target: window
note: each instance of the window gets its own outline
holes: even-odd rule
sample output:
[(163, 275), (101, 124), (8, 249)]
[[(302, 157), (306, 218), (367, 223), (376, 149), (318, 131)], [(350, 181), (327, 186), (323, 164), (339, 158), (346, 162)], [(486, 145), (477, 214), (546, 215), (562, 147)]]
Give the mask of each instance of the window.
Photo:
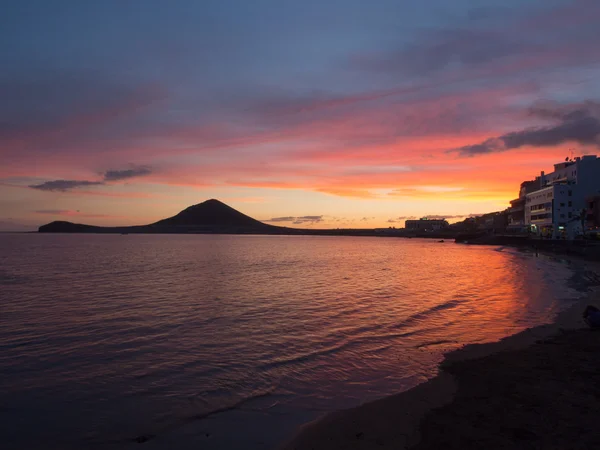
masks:
[(568, 218), (572, 218), (572, 214), (570, 211), (568, 214)]
[(550, 214), (536, 214), (538, 215), (533, 215), (531, 216), (531, 220), (540, 220), (552, 218)]
[(564, 207), (565, 205), (564, 201), (563, 203), (562, 201), (560, 204), (560, 207)]
[(569, 207), (572, 207), (572, 201), (569, 201), (568, 204)]
[(568, 196), (572, 196), (572, 190), (569, 190), (568, 192)]

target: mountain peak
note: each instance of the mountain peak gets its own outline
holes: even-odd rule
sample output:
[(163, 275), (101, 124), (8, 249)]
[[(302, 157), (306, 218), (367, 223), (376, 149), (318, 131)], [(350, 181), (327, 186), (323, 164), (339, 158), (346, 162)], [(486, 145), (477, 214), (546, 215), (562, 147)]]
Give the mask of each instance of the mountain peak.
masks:
[(209, 199), (199, 203), (190, 206), (185, 209), (196, 208), (200, 208), (200, 207), (204, 208), (209, 207), (223, 207), (232, 209), (234, 208), (232, 208), (226, 204), (216, 199)]
[(185, 226), (208, 227), (225, 227), (254, 228), (263, 228), (269, 226), (241, 213), (233, 208), (216, 199), (210, 199), (200, 203), (189, 207), (172, 217), (157, 222), (152, 225), (159, 226)]
[(209, 199), (194, 206), (206, 204), (217, 204), (227, 206), (229, 206), (219, 200), (212, 198), (214, 199)]

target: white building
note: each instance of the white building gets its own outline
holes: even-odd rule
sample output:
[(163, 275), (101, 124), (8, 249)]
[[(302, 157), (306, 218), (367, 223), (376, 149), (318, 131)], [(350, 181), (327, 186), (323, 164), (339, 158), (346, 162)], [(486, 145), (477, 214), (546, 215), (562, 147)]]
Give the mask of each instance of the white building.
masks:
[(570, 161), (556, 164), (554, 172), (547, 174), (541, 173), (540, 179), (540, 189), (526, 195), (525, 208), (525, 222), (530, 226), (533, 233), (546, 237), (572, 239), (583, 232), (581, 216), (585, 216), (586, 198), (600, 193), (600, 159), (594, 155), (590, 155)]

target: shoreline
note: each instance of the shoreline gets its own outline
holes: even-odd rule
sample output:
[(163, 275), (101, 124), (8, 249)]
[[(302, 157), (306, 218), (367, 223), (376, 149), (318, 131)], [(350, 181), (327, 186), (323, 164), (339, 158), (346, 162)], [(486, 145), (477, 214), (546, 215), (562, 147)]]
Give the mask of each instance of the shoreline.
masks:
[[(523, 389), (534, 387), (547, 372), (537, 373), (538, 366), (528, 366), (528, 362), (543, 358), (547, 364), (553, 363), (560, 367), (561, 361), (552, 357), (552, 351), (568, 348), (570, 353), (579, 354), (568, 346), (578, 350), (582, 339), (586, 342), (589, 332), (581, 316), (586, 304), (594, 304), (600, 307), (600, 293), (594, 290), (597, 285), (583, 285), (581, 273), (584, 269), (600, 276), (600, 265), (578, 258), (569, 258), (569, 263), (580, 264), (574, 271), (570, 282), (586, 292), (573, 304), (559, 312), (551, 323), (529, 328), (494, 342), (479, 344), (469, 344), (446, 354), (435, 377), (411, 389), (345, 410), (334, 412), (302, 426), (293, 437), (278, 448), (282, 450), (388, 449), (483, 448), (510, 448), (520, 440), (529, 445), (537, 433), (527, 431), (531, 424), (523, 417), (520, 430), (524, 430), (497, 436), (498, 430), (488, 432), (491, 442), (485, 442), (485, 427), (468, 425), (486, 413), (494, 415), (488, 424), (496, 423), (498, 411), (487, 411), (484, 404), (503, 399), (489, 387), (514, 377), (515, 384)], [(561, 389), (554, 378), (555, 387), (546, 393), (548, 402), (558, 397)], [(502, 408), (519, 407), (519, 398), (514, 398)], [(474, 429), (484, 436), (473, 437)], [(464, 416), (470, 412), (473, 416), (468, 421)], [(600, 331), (593, 335), (600, 342)], [(449, 438), (456, 447), (448, 447)], [(507, 444), (506, 439), (510, 441), (511, 447), (501, 447)], [(515, 396), (528, 396), (520, 391)], [(593, 394), (591, 400), (598, 401)], [(549, 252), (548, 256), (558, 256)], [(517, 373), (513, 366), (519, 367)]]

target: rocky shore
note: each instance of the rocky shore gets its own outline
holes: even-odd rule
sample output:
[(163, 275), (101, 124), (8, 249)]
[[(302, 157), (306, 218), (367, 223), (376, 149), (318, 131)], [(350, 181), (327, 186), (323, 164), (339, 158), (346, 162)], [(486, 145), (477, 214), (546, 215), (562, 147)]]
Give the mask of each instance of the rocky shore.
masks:
[(583, 322), (581, 313), (588, 302), (600, 307), (600, 296), (593, 293), (560, 315), (553, 324), (533, 328), (495, 343), (470, 345), (446, 355), (437, 377), (408, 391), (330, 415), (304, 427), (294, 439), (283, 447), (287, 450), (348, 449), (409, 449), (422, 450), (445, 449), (568, 449), (600, 448), (600, 421), (596, 412), (600, 398), (600, 330), (592, 331)]
[(600, 241), (596, 240), (579, 240), (569, 241), (565, 240), (535, 239), (523, 236), (497, 235), (483, 234), (463, 234), (456, 236), (455, 243), (474, 245), (486, 245), (511, 247), (536, 252), (558, 255), (562, 255), (590, 261), (600, 261)]

